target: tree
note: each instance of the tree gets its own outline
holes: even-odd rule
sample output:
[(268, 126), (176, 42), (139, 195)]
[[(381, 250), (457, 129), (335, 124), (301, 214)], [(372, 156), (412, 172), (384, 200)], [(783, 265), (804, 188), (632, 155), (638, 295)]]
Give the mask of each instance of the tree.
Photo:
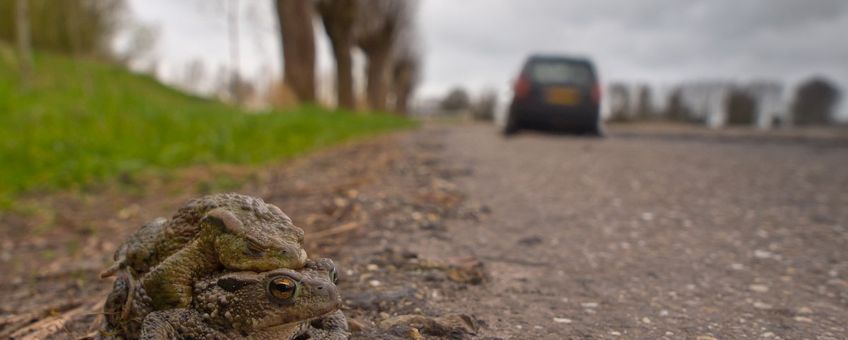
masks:
[(495, 112), (497, 108), (498, 95), (494, 89), (487, 89), (482, 92), (480, 96), (474, 104), (473, 111), (473, 115), (474, 119), (484, 121), (493, 121), (495, 116)]
[(440, 109), (447, 111), (457, 111), (466, 110), (470, 108), (470, 98), (466, 90), (460, 87), (456, 87), (451, 90), (440, 103)]
[(840, 97), (840, 90), (832, 83), (827, 79), (815, 77), (801, 84), (798, 88), (791, 109), (796, 124), (801, 125), (813, 125), (826, 124), (830, 122), (833, 116), (833, 111)]
[(238, 0), (228, 0), (228, 40), (230, 52), (230, 60), (232, 72), (232, 78), (230, 82), (231, 86), (233, 86), (230, 91), (233, 100), (236, 104), (240, 104), (244, 100), (241, 96), (242, 91), (238, 87), (241, 82), (239, 71), (240, 69), (239, 42), (239, 19), (239, 5)]
[(404, 48), (399, 51), (395, 58), (391, 74), (392, 88), (394, 95), (394, 112), (404, 114), (408, 112), (409, 101), (412, 96), (419, 81), (421, 64), (420, 55), (415, 48), (414, 40), (410, 39), (403, 43)]
[(17, 39), (17, 44), (19, 56), (20, 74), (24, 86), (28, 86), (31, 81), (31, 75), (33, 67), (33, 62), (31, 44), (30, 28), (28, 4), (28, 0), (16, 0), (16, 17)]
[(299, 100), (305, 102), (315, 102), (315, 50), (314, 31), (312, 23), (313, 13), (312, 2), (303, 0), (276, 0), (276, 8), (282, 42), (284, 65), (284, 81), (293, 91)]
[(627, 121), (631, 118), (630, 115), (631, 110), (630, 107), (630, 92), (628, 86), (622, 83), (614, 83), (609, 87), (611, 121)]
[(745, 91), (739, 88), (733, 88), (728, 91), (725, 104), (726, 105), (727, 121), (726, 121), (728, 125), (745, 125), (750, 126), (755, 123), (755, 115), (757, 108), (757, 103), (754, 97)]
[(666, 108), (665, 115), (669, 120), (674, 121), (686, 121), (690, 117), (691, 113), (690, 109), (686, 105), (683, 99), (683, 95), (681, 87), (675, 87), (672, 91), (668, 98), (668, 103)]
[(182, 87), (190, 92), (197, 94), (203, 93), (204, 89), (201, 87), (206, 77), (206, 69), (202, 59), (193, 59), (183, 68), (183, 72), (180, 79), (180, 83)]
[(317, 9), (320, 15), (330, 42), (336, 64), (336, 86), (337, 102), (339, 107), (349, 109), (355, 109), (355, 102), (353, 84), (352, 58), (351, 53), (354, 43), (353, 28), (357, 18), (359, 1), (355, 0), (318, 0)]
[(390, 79), (390, 70), (396, 41), (403, 31), (410, 28), (412, 15), (416, 2), (403, 0), (369, 0), (369, 6), (359, 6), (355, 30), (357, 44), (363, 51), (367, 58), (366, 72), (367, 76), (366, 94), (370, 108), (377, 111), (385, 109)]
[(111, 48), (112, 38), (119, 26), (125, 22), (123, 15), (126, 8), (124, 0), (28, 0), (24, 1), (0, 1), (0, 40), (12, 43), (16, 43), (18, 32), (17, 8), (19, 4), (24, 4), (28, 13), (30, 39), (32, 48), (50, 50), (56, 52), (71, 54), (95, 55), (103, 57), (111, 57)]
[(651, 89), (649, 85), (641, 85), (639, 87), (638, 104), (636, 108), (636, 115), (638, 118), (643, 120), (648, 119), (653, 116), (653, 106), (652, 102)]

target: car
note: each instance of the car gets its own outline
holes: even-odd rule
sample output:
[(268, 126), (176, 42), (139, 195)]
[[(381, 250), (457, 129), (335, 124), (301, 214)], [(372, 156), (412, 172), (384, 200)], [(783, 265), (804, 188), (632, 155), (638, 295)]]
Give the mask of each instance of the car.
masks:
[(512, 101), (509, 108), (503, 132), (509, 136), (523, 128), (531, 127), (565, 129), (575, 132), (601, 136), (600, 104), (601, 96), (599, 81), (593, 64), (589, 59), (554, 55), (532, 55), (525, 62), (517, 79), (514, 84)]

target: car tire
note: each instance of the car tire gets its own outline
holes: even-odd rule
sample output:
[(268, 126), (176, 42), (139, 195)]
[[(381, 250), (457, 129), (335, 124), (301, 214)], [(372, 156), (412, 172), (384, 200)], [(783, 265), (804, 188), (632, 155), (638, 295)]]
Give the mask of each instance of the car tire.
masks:
[(584, 131), (585, 134), (590, 136), (597, 137), (603, 137), (605, 136), (603, 128), (601, 123), (600, 122), (596, 122), (591, 126), (586, 128)]
[(519, 127), (518, 123), (515, 118), (515, 114), (511, 112), (507, 118), (505, 126), (503, 128), (502, 132), (504, 136), (510, 136), (515, 134), (519, 131)]

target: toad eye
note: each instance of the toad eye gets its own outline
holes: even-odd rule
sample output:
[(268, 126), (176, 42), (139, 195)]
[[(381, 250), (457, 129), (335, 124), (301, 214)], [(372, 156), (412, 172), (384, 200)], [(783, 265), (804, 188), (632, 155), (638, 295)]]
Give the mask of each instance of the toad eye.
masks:
[(287, 302), (294, 298), (296, 294), (298, 286), (297, 282), (291, 278), (287, 277), (280, 277), (270, 281), (268, 287), (268, 291), (272, 298), (281, 302)]
[(329, 273), (330, 279), (333, 284), (337, 284), (339, 279), (338, 274), (335, 267), (333, 267), (330, 271)]

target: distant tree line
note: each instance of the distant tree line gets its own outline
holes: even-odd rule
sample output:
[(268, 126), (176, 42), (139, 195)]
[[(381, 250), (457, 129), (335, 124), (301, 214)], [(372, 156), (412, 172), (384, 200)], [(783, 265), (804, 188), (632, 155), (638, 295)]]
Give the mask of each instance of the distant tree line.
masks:
[[(120, 24), (122, 15), (126, 8), (124, 0), (20, 0), (18, 1), (0, 1), (0, 40), (12, 44), (18, 44), (21, 19), (26, 20), (29, 43), (33, 48), (74, 55), (111, 56), (110, 43)], [(20, 18), (19, 6), (25, 6), (26, 18)]]
[(643, 84), (612, 83), (607, 90), (608, 120), (614, 122), (627, 122), (653, 120), (662, 120), (682, 122), (747, 126), (827, 125), (835, 122), (836, 110), (842, 92), (833, 82), (821, 77), (813, 77), (799, 84), (792, 95), (785, 95), (783, 84), (773, 81), (761, 81), (744, 84), (721, 81), (700, 81), (676, 85), (669, 89), (664, 96), (654, 97), (651, 86)]

